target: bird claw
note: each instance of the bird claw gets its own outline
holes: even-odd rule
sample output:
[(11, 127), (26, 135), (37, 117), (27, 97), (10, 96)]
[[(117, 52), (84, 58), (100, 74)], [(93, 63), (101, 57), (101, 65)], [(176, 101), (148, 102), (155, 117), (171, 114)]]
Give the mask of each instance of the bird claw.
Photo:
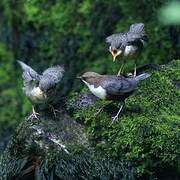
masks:
[(123, 108), (124, 104), (124, 102), (122, 103), (121, 101), (121, 105), (118, 112), (117, 113), (113, 118), (112, 116), (112, 123), (117, 122), (120, 114)]
[(133, 78), (135, 76), (131, 73), (128, 73), (127, 76), (129, 78)]
[(118, 121), (118, 117), (120, 116), (117, 115), (113, 117), (112, 118), (112, 125), (113, 123)]
[(28, 120), (32, 119), (30, 120), (35, 119), (39, 120), (39, 117), (37, 117), (41, 115), (40, 114), (36, 112), (33, 112), (28, 118)]
[(104, 107), (104, 106), (100, 108), (99, 108), (97, 112), (95, 113), (94, 114), (95, 117), (100, 113), (103, 111)]
[(121, 76), (121, 73), (118, 72), (117, 76)]
[(49, 105), (54, 115), (54, 117), (57, 117), (57, 113), (60, 113), (60, 111), (56, 109), (51, 105)]
[(52, 110), (53, 110), (54, 117), (57, 117), (57, 113), (60, 113), (60, 111), (56, 109), (53, 108)]

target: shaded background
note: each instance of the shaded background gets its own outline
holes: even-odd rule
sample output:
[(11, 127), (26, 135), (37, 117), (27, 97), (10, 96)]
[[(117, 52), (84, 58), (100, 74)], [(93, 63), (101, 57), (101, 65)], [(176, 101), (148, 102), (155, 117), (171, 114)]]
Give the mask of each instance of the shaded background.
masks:
[[(72, 90), (79, 90), (82, 86), (80, 82), (74, 79), (77, 75), (89, 70), (101, 73), (117, 73), (119, 66), (119, 62), (113, 63), (105, 41), (106, 36), (116, 32), (126, 31), (131, 23), (140, 22), (145, 23), (145, 29), (148, 35), (149, 39), (148, 45), (139, 58), (139, 66), (151, 63), (164, 64), (173, 59), (177, 59), (179, 55), (180, 42), (179, 37), (180, 31), (178, 26), (161, 24), (158, 18), (159, 10), (170, 1), (162, 0), (139, 0), (138, 3), (134, 1), (120, 0), (55, 0), (1, 0), (0, 3), (0, 137), (0, 141), (3, 140), (0, 144), (1, 149), (11, 133), (24, 117), (31, 110), (31, 106), (27, 99), (23, 96), (22, 89), (22, 72), (16, 61), (21, 60), (30, 65), (36, 70), (41, 71), (52, 65), (60, 64), (64, 64), (67, 73), (65, 79), (65, 85), (62, 91), (62, 95), (68, 95)], [(133, 64), (129, 61), (126, 70), (133, 70)]]

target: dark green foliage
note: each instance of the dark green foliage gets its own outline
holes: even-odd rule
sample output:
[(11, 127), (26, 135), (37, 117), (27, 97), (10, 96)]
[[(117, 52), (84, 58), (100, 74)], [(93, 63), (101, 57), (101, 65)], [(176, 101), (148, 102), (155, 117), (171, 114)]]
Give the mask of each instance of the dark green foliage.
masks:
[(13, 56), (11, 51), (5, 45), (1, 44), (0, 45), (0, 98), (0, 125), (0, 137), (5, 137), (5, 138), (9, 136), (9, 133), (11, 133), (17, 123), (20, 122), (22, 116), (24, 116), (27, 112), (26, 106), (21, 107), (23, 103), (25, 106), (25, 101), (23, 96), (21, 92), (23, 92), (22, 91), (18, 85), (18, 80), (13, 78), (17, 76), (17, 73), (13, 64)]
[[(136, 168), (137, 175), (141, 177), (143, 176), (159, 177), (160, 173), (164, 173), (169, 177), (168, 171), (177, 176), (179, 172), (178, 166), (179, 150), (179, 135), (180, 105), (179, 101), (180, 97), (180, 92), (175, 83), (180, 80), (180, 61), (174, 61), (167, 66), (162, 66), (160, 71), (153, 72), (151, 77), (144, 82), (142, 84), (138, 92), (127, 100), (125, 110), (117, 123), (111, 124), (111, 116), (118, 110), (116, 104), (112, 105), (108, 105), (108, 102), (99, 101), (92, 108), (79, 110), (74, 111), (74, 117), (80, 121), (85, 121), (87, 128), (87, 135), (96, 148), (104, 152), (108, 156), (115, 158), (132, 162)], [(95, 115), (99, 108), (106, 104), (104, 111), (97, 115)], [(72, 102), (71, 100), (70, 107), (71, 107)]]

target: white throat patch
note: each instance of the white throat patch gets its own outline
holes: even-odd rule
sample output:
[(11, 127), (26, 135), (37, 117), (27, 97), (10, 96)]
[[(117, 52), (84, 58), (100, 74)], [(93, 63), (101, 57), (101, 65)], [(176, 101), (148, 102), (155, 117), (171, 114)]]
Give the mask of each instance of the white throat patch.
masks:
[(94, 85), (90, 85), (90, 84), (83, 80), (82, 80), (88, 87), (92, 93), (96, 96), (101, 99), (105, 99), (107, 94), (105, 89), (104, 89), (100, 86), (96, 88), (95, 87)]

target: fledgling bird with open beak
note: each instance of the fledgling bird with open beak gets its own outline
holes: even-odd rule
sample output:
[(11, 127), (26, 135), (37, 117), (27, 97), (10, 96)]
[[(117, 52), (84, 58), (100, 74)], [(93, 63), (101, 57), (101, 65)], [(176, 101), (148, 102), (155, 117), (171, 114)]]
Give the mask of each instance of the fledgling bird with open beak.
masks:
[(132, 95), (135, 90), (137, 90), (139, 83), (150, 76), (150, 74), (146, 73), (144, 73), (133, 78), (127, 78), (123, 76), (109, 75), (101, 75), (97, 73), (93, 72), (87, 72), (82, 75), (83, 76), (77, 77), (79, 78), (86, 84), (91, 92), (96, 96), (101, 99), (109, 100), (114, 101), (119, 101), (120, 103), (120, 107), (115, 117), (113, 117), (112, 122), (114, 122), (118, 120), (119, 115), (123, 108), (125, 104), (125, 99)]
[[(23, 61), (18, 61), (18, 62), (23, 70), (23, 75), (22, 73), (24, 88), (23, 86), (23, 91), (24, 93), (32, 103), (34, 105), (39, 104), (46, 104), (52, 107), (52, 103), (56, 97), (56, 90), (64, 75), (64, 68), (59, 65), (46, 69), (41, 75), (39, 74), (29, 66), (22, 62)], [(33, 112), (30, 116), (29, 118), (34, 118), (38, 119), (37, 115), (39, 115), (39, 113), (36, 113), (33, 106)]]
[(125, 60), (130, 58), (134, 58), (135, 59), (134, 78), (136, 75), (136, 59), (142, 50), (147, 40), (147, 36), (145, 33), (144, 28), (144, 24), (142, 23), (136, 23), (131, 25), (128, 32), (122, 33), (113, 34), (109, 36), (106, 38), (106, 42), (110, 45), (109, 47), (109, 51), (110, 51), (113, 57), (113, 61), (115, 61), (117, 56), (121, 56), (119, 57), (122, 58), (122, 64), (120, 69), (118, 73), (118, 75), (120, 75), (123, 69)]

